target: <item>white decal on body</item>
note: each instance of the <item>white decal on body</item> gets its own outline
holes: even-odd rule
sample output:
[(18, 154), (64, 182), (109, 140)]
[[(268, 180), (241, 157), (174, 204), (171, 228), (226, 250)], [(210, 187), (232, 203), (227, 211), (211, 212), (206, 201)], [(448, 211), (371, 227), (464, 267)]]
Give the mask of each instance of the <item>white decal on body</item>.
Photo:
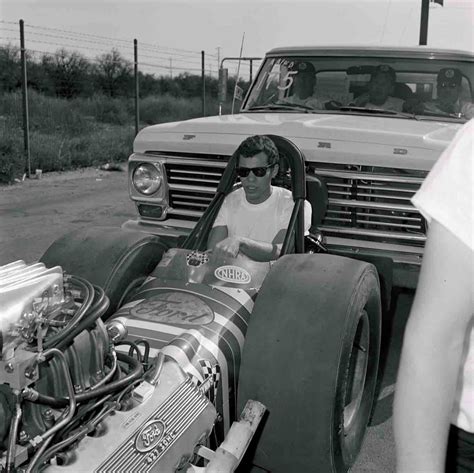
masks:
[(247, 284), (251, 282), (251, 277), (249, 272), (242, 268), (237, 266), (229, 265), (221, 266), (215, 269), (214, 274), (216, 278), (222, 281), (231, 283), (240, 284)]
[(144, 301), (146, 299), (138, 299), (140, 300), (135, 300), (127, 303), (122, 306), (121, 307), (119, 312), (117, 313), (121, 313), (125, 310), (123, 309), (128, 309), (133, 307)]
[(167, 345), (160, 350), (166, 355), (174, 359), (180, 366), (185, 372), (196, 377), (202, 382), (203, 380), (203, 375), (201, 370), (199, 370), (192, 364), (187, 355), (179, 346), (173, 345)]
[(253, 308), (254, 303), (251, 297), (246, 291), (242, 289), (223, 286), (212, 286), (212, 289), (220, 291), (228, 295), (234, 299), (239, 302), (250, 314)]
[(222, 326), (231, 332), (238, 341), (240, 348), (241, 352), (243, 347), (244, 341), (244, 337), (241, 330), (230, 320), (219, 314), (216, 311), (214, 314), (214, 320)]
[(152, 332), (158, 332), (156, 331), (167, 333), (174, 335), (179, 335), (185, 331), (182, 327), (178, 327), (171, 325), (165, 324), (161, 324), (157, 322), (151, 322), (140, 319), (127, 319), (127, 326), (137, 328), (149, 330)]
[(200, 332), (194, 329), (192, 329), (187, 332), (197, 338), (201, 345), (209, 351), (216, 359), (221, 367), (222, 385), (221, 383), (222, 389), (223, 411), (224, 432), (226, 435), (230, 427), (230, 418), (229, 395), (228, 389), (229, 387), (227, 359), (217, 345), (212, 341), (203, 336)]

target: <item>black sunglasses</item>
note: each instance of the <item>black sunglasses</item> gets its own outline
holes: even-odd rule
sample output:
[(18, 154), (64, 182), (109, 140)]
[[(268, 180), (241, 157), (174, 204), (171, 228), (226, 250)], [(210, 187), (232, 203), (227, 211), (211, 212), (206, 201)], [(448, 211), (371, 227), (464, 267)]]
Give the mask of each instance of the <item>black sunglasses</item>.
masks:
[(267, 169), (272, 167), (276, 164), (274, 163), (275, 164), (270, 164), (266, 166), (250, 168), (242, 167), (238, 167), (236, 168), (237, 174), (239, 177), (244, 178), (248, 177), (251, 171), (257, 177), (262, 177), (267, 174)]

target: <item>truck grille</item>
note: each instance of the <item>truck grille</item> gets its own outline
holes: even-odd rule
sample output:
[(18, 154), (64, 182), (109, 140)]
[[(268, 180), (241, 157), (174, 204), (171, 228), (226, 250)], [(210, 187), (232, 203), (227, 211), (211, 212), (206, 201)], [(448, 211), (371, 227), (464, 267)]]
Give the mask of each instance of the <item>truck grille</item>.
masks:
[(198, 220), (211, 201), (215, 194), (220, 179), (226, 166), (226, 162), (191, 162), (183, 160), (176, 162), (173, 160), (168, 160), (165, 166), (167, 174), (169, 188), (170, 204), (171, 208), (167, 215), (183, 219), (194, 220)]
[(359, 240), (367, 240), (393, 244), (417, 246), (422, 247), (425, 241), (426, 223), (423, 217), (411, 204), (410, 200), (419, 188), (427, 173), (418, 171), (408, 171), (389, 168), (377, 168), (358, 166), (348, 170), (348, 166), (328, 165), (318, 165), (312, 171), (323, 179), (327, 184), (329, 200), (327, 213), (321, 228), (324, 235)]
[[(407, 246), (422, 247), (426, 239), (426, 222), (419, 212), (413, 207), (410, 200), (419, 188), (428, 172), (412, 171), (390, 168), (311, 163), (307, 172), (313, 173), (322, 178), (327, 184), (329, 199), (328, 211), (321, 227), (325, 236), (354, 240), (363, 240)], [(220, 156), (214, 159), (207, 155), (202, 158), (186, 156), (181, 158), (168, 156), (165, 164), (170, 192), (170, 210), (167, 216), (194, 221), (197, 221), (214, 197), (217, 186), (225, 168), (228, 157)]]

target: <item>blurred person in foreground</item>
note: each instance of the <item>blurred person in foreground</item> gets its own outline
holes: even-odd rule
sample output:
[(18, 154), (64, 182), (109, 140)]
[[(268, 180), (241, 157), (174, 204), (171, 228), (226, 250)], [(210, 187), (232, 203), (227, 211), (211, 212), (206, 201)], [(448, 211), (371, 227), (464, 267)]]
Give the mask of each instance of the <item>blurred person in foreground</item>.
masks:
[(474, 153), (473, 148), (474, 120), (469, 120), (457, 134), (454, 140), (444, 152), (413, 199), (413, 204), (431, 221), (416, 294), (406, 328), (396, 388), (394, 411), (394, 427), (397, 457), (397, 473), (474, 472), (474, 334), (473, 330), (474, 258)]
[[(225, 257), (236, 257), (240, 252), (256, 261), (269, 261), (278, 259), (294, 205), (292, 192), (284, 188), (270, 185), (272, 180), (277, 174), (279, 167), (279, 155), (277, 147), (271, 139), (264, 135), (255, 135), (244, 140), (239, 146), (235, 152), (237, 156), (237, 173), (243, 186), (233, 191), (226, 196), (213, 225), (208, 240), (208, 249)], [(304, 228), (307, 233), (311, 223), (311, 204), (305, 200), (304, 205)]]

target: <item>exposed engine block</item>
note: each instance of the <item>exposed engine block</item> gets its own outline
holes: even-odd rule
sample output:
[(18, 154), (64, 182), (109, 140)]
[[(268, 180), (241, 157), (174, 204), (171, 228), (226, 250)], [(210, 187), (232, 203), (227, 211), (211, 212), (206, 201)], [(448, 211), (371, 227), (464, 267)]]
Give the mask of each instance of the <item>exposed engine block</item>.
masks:
[[(102, 290), (79, 278), (64, 275), (60, 267), (47, 269), (40, 263), (29, 265), (18, 261), (0, 267), (0, 469), (7, 472), (23, 470), (27, 472), (42, 471), (150, 471), (171, 472), (191, 461), (197, 444), (204, 442), (211, 432), (216, 416), (215, 408), (177, 363), (160, 355), (149, 360), (134, 343), (122, 342), (126, 333), (118, 320), (105, 325), (100, 318), (108, 306), (108, 300)], [(147, 340), (139, 340), (146, 349)]]

